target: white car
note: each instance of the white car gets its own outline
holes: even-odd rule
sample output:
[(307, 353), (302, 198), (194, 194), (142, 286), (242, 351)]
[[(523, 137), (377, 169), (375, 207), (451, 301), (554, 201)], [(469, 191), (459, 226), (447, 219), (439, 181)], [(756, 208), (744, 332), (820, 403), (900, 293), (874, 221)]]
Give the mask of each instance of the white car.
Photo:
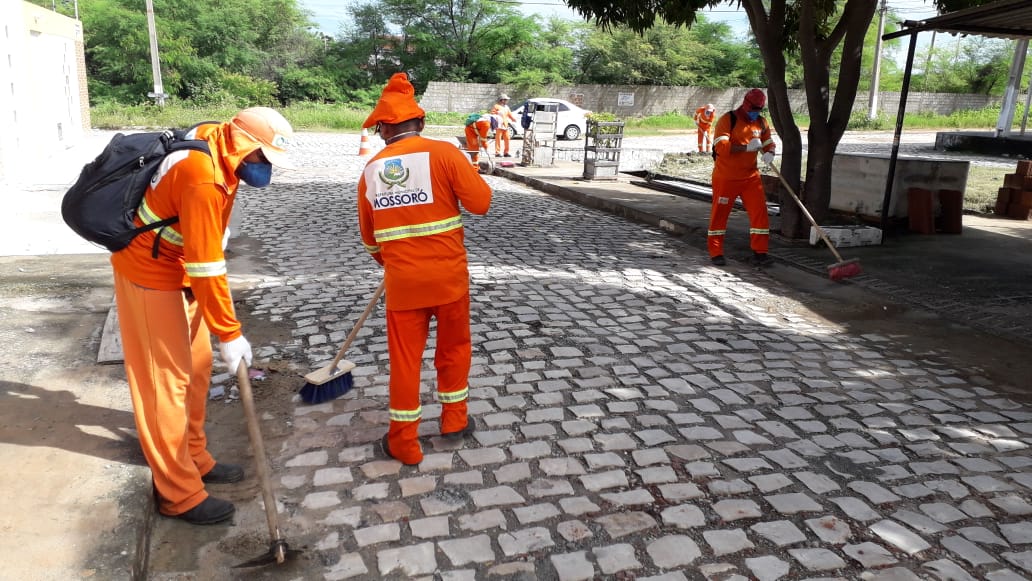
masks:
[(545, 104), (554, 104), (558, 106), (558, 112), (556, 128), (556, 136), (562, 139), (575, 140), (580, 138), (586, 132), (586, 116), (590, 112), (562, 99), (546, 98), (531, 98), (512, 111), (518, 120), (511, 124), (509, 129), (511, 137), (522, 137), (525, 131), (523, 126), (524, 116), (524, 110), (528, 111), (528, 115), (532, 117), (535, 111), (543, 109)]

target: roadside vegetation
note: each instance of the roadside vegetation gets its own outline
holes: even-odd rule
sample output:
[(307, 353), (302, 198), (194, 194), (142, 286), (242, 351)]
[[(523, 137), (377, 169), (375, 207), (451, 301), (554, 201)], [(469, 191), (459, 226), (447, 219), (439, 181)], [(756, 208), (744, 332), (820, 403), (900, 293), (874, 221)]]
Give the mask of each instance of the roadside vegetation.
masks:
[[(700, 0), (688, 11), (658, 12), (630, 0), (613, 3), (578, 0), (565, 2), (590, 18), (575, 22), (523, 13), (517, 6), (491, 0), (469, 0), (458, 5), (448, 0), (359, 0), (345, 7), (349, 20), (330, 35), (316, 28), (299, 0), (180, 0), (154, 3), (154, 15), (166, 103), (159, 108), (147, 94), (155, 90), (146, 13), (138, 0), (99, 0), (81, 3), (28, 0), (71, 17), (78, 10), (84, 37), (93, 124), (99, 128), (185, 127), (201, 120), (224, 120), (244, 106), (265, 105), (277, 107), (301, 131), (357, 131), (390, 74), (407, 70), (419, 92), (432, 80), (508, 84), (516, 95), (534, 95), (547, 85), (579, 84), (630, 85), (685, 85), (713, 88), (762, 86), (776, 92), (810, 86), (797, 39), (787, 37), (784, 52), (759, 49), (777, 39), (769, 34), (800, 30), (789, 21), (784, 31), (761, 30), (741, 35), (725, 23), (708, 21), (699, 7), (736, 4), (731, 0)], [(1014, 41), (979, 37), (960, 37), (942, 41), (918, 52), (910, 88), (923, 92), (1003, 94)], [(826, 82), (836, 94), (865, 95), (875, 66), (874, 51), (865, 49), (855, 64), (843, 58), (841, 45), (822, 44), (821, 54), (831, 54)], [(908, 112), (905, 129), (993, 129), (999, 110), (989, 109), (941, 116)], [(690, 118), (680, 113), (625, 119), (628, 136), (694, 129)], [(898, 91), (903, 77), (896, 60), (903, 44), (898, 39), (883, 44), (878, 90)], [(893, 130), (896, 111), (884, 111), (873, 121), (854, 113), (845, 130)], [(771, 119), (784, 121), (785, 139), (792, 142), (811, 125), (811, 119), (783, 114), (783, 109), (769, 111)], [(872, 48), (877, 38), (877, 22), (866, 18), (851, 18), (860, 24), (858, 42)], [(854, 10), (858, 0), (838, 0), (823, 19), (865, 16)], [(783, 171), (790, 180), (801, 176), (798, 155), (786, 140)], [(467, 112), (445, 114), (429, 112), (427, 122), (434, 126), (460, 126)], [(932, 0), (939, 10), (956, 10), (959, 0)], [(900, 18), (889, 9), (886, 32), (892, 32)], [(813, 126), (827, 126), (829, 121), (819, 112)], [(974, 6), (987, 0), (961, 0)], [(1028, 86), (1030, 69), (1020, 84)]]

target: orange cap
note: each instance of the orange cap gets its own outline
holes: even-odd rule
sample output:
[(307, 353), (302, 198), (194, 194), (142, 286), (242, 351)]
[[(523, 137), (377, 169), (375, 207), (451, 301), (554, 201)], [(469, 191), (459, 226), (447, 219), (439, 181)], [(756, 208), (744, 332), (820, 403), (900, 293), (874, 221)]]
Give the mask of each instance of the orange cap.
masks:
[(765, 107), (766, 103), (766, 96), (762, 90), (755, 88), (747, 92), (743, 101), (743, 105), (751, 105), (752, 107), (761, 108)]
[(414, 87), (409, 81), (405, 73), (396, 73), (390, 78), (379, 99), (374, 109), (363, 123), (362, 128), (367, 129), (379, 123), (396, 124), (412, 119), (425, 118), (425, 111), (416, 103)]
[(287, 148), (293, 136), (293, 129), (287, 120), (279, 113), (273, 109), (266, 107), (253, 107), (242, 110), (231, 120), (230, 124), (256, 143), (271, 164), (284, 169), (296, 169), (297, 167), (290, 159), (287, 153)]

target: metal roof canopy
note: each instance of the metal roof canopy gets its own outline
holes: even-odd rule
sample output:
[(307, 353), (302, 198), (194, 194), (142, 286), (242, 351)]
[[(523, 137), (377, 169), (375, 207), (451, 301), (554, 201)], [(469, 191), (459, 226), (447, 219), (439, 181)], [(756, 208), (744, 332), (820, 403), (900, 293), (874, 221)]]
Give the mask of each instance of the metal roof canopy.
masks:
[(881, 216), (881, 229), (886, 231), (889, 206), (905, 113), (918, 33), (928, 31), (1017, 39), (1017, 44), (996, 130), (996, 137), (1009, 133), (1016, 106), (1016, 101), (1030, 38), (1032, 38), (1032, 0), (1001, 0), (990, 4), (957, 11), (921, 21), (904, 21), (902, 30), (883, 35), (883, 41), (910, 35), (910, 39), (888, 172)]

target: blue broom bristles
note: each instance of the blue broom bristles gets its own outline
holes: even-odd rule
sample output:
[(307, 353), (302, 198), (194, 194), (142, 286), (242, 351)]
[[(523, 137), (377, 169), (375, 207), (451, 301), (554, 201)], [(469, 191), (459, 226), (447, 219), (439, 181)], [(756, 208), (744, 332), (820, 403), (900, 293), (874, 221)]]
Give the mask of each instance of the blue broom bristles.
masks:
[(353, 386), (353, 377), (351, 372), (347, 372), (322, 384), (317, 384), (307, 383), (300, 389), (300, 396), (303, 401), (310, 404), (316, 404), (321, 403), (335, 399), (345, 394), (351, 390)]

